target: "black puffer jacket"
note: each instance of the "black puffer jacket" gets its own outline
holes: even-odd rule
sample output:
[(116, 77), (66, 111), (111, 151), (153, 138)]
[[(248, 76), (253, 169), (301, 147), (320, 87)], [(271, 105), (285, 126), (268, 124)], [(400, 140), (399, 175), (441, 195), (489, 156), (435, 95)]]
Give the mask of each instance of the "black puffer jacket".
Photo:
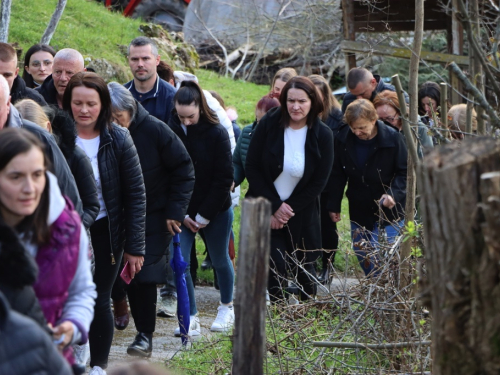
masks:
[(56, 137), (57, 143), (62, 152), (75, 179), (79, 194), (82, 202), (83, 208), (82, 222), (87, 230), (93, 224), (99, 212), (100, 208), (95, 180), (91, 163), (84, 151), (76, 145), (76, 137), (77, 135), (73, 120), (65, 111), (58, 110), (51, 122), (53, 133)]
[(37, 277), (38, 269), (33, 257), (28, 254), (14, 230), (2, 222), (0, 222), (0, 290), (4, 295), (13, 310), (17, 311), (21, 314), (29, 317), (39, 324), (42, 328), (47, 329), (47, 323), (39, 303), (32, 286), (35, 282)]
[(186, 136), (177, 116), (172, 115), (169, 122), (169, 126), (184, 144), (192, 160), (195, 171), (195, 186), (187, 212), (193, 220), (198, 213), (205, 219), (211, 220), (220, 212), (227, 210), (231, 205), (230, 190), (233, 180), (233, 169), (230, 143), (228, 133), (222, 125), (199, 122), (198, 124), (188, 126)]
[(110, 224), (112, 248), (114, 253), (120, 253), (123, 249), (130, 255), (145, 255), (145, 224), (146, 204), (145, 187), (138, 154), (128, 130), (113, 124), (111, 130), (105, 129), (101, 131), (98, 155), (98, 164), (102, 188), (102, 192)]
[(337, 108), (333, 108), (330, 112), (328, 117), (325, 123), (332, 131), (334, 136), (336, 136), (340, 131), (343, 126), (347, 126), (347, 125), (343, 120), (343, 114), (341, 110)]
[(33, 89), (27, 87), (24, 81), (21, 76), (17, 76), (14, 80), (13, 85), (11, 91), (11, 103), (15, 104), (18, 101), (22, 99), (29, 99), (33, 100), (39, 104), (39, 105), (43, 106), (47, 105), (47, 104), (42, 95)]
[(69, 375), (73, 374), (67, 362), (57, 350), (50, 337), (32, 320), (10, 309), (9, 303), (0, 292), (0, 374), (19, 375)]
[(57, 91), (54, 84), (53, 80), (52, 75), (49, 75), (40, 86), (35, 89), (37, 92), (41, 94), (47, 103), (47, 104), (52, 105), (56, 107), (58, 107), (57, 96)]

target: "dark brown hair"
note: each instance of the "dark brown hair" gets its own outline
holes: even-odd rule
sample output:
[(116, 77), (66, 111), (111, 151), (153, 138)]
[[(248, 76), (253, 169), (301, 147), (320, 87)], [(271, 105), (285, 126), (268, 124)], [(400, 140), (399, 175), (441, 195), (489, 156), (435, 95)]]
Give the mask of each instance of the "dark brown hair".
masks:
[[(201, 120), (215, 125), (220, 123), (220, 122), (216, 114), (213, 110), (209, 108), (202, 90), (196, 82), (192, 81), (183, 81), (174, 97), (174, 104), (185, 105), (189, 105), (193, 104), (199, 107), (200, 113), (200, 122)], [(177, 114), (175, 108), (173, 113)]]
[(306, 120), (307, 125), (310, 129), (319, 115), (324, 109), (323, 103), (319, 96), (318, 90), (314, 84), (308, 77), (298, 76), (289, 80), (284, 87), (280, 96), (280, 102), (282, 109), (280, 122), (281, 126), (285, 127), (289, 126), (290, 120), (290, 115), (287, 108), (288, 91), (293, 88), (303, 90), (307, 95), (311, 101), (311, 107)]
[[(44, 158), (44, 166), (48, 169), (48, 159), (45, 152), (45, 147), (38, 138), (28, 131), (18, 128), (7, 128), (0, 131), (0, 171), (4, 169), (11, 160), (18, 155), (26, 153), (35, 147), (41, 150)], [(50, 237), (50, 228), (47, 221), (49, 209), (49, 191), (50, 189), (48, 177), (46, 175), (46, 185), (43, 192), (38, 206), (32, 215), (25, 217), (15, 229), (37, 245), (43, 244), (49, 241)]]
[(210, 90), (209, 89), (210, 94), (218, 101), (222, 108), (226, 109), (225, 103), (223, 99), (216, 91)]
[(107, 127), (110, 131), (112, 128), (112, 108), (110, 94), (108, 88), (104, 79), (95, 73), (91, 72), (78, 72), (70, 80), (65, 90), (62, 103), (63, 105), (63, 109), (67, 111), (74, 120), (71, 107), (72, 92), (74, 88), (83, 86), (94, 90), (98, 93), (101, 103), (101, 110), (96, 123), (94, 130), (101, 132)]
[(17, 58), (16, 50), (9, 44), (8, 43), (0, 42), (0, 61), (5, 62), (9, 62)]
[(169, 83), (170, 83), (170, 80), (174, 80), (174, 70), (165, 62), (161, 60), (157, 66), (157, 73), (159, 77)]
[[(423, 83), (420, 88), (418, 92), (418, 107), (420, 115), (425, 115), (426, 112), (422, 104), (422, 98), (428, 97), (435, 100), (438, 108), (440, 105), (440, 100), (441, 96), (440, 87), (436, 82), (428, 81)], [(433, 108), (434, 112), (438, 113), (438, 117), (440, 115), (437, 110), (437, 108)]]
[(348, 72), (346, 80), (347, 84), (347, 87), (351, 90), (355, 89), (359, 83), (363, 82), (364, 83), (370, 81), (373, 77), (372, 73), (365, 68), (359, 68), (355, 67), (357, 68), (353, 68)]
[(29, 48), (25, 55), (24, 60), (23, 74), (22, 77), (28, 87), (33, 88), (36, 86), (33, 79), (32, 75), (27, 72), (25, 66), (29, 66), (30, 60), (32, 55), (40, 51), (48, 52), (54, 57), (56, 53), (54, 49), (51, 46), (43, 44), (36, 44)]
[(374, 106), (372, 102), (366, 99), (357, 99), (348, 105), (345, 112), (345, 122), (350, 126), (355, 121), (361, 118), (366, 120), (373, 121), (378, 120), (378, 115)]
[(325, 123), (328, 118), (332, 109), (342, 109), (338, 101), (333, 95), (330, 87), (327, 80), (323, 76), (314, 74), (308, 77), (315, 85), (322, 95), (323, 99), (324, 110), (321, 114), (322, 121)]

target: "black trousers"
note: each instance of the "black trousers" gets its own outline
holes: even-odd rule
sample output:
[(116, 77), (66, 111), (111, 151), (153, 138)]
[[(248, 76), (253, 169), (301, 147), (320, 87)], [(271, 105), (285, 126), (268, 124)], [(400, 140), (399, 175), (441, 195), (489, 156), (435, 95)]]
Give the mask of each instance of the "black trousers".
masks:
[(115, 280), (120, 268), (123, 251), (114, 254), (116, 264), (112, 265), (110, 254), (112, 250), (110, 240), (109, 225), (108, 218), (106, 217), (95, 222), (90, 229), (95, 258), (95, 268), (94, 281), (96, 285), (97, 296), (95, 305), (94, 318), (90, 327), (89, 336), (90, 350), (91, 356), (90, 367), (99, 366), (103, 369), (107, 367), (109, 354), (113, 338), (114, 328), (113, 317), (110, 304), (111, 291)]
[(322, 251), (322, 262), (323, 268), (327, 268), (329, 260), (333, 265), (334, 263), (336, 251), (331, 251), (338, 249), (338, 244), (339, 240), (338, 236), (336, 223), (332, 221), (326, 208), (327, 201), (328, 197), (328, 193), (323, 192), (321, 195), (320, 204), (321, 235), (322, 241), (322, 248), (329, 251)]
[(301, 300), (306, 300), (311, 296), (316, 295), (317, 291), (316, 282), (308, 274), (315, 278), (316, 274), (315, 263), (318, 256), (318, 252), (309, 252), (294, 249), (288, 227), (278, 230), (271, 230), (271, 243), (270, 266), (268, 281), (268, 289), (271, 301), (275, 303), (284, 299), (284, 290), (287, 286), (287, 276), (298, 285)]

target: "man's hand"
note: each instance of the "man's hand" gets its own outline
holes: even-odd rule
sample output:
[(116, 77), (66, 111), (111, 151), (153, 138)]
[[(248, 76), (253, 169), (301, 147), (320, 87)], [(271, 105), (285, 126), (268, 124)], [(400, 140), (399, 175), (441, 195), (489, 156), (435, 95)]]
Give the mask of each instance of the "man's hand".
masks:
[(57, 345), (58, 349), (61, 351), (70, 344), (73, 338), (74, 333), (73, 328), (73, 324), (69, 321), (64, 321), (53, 329), (53, 337), (56, 342), (61, 341)]
[(190, 218), (191, 217), (186, 217), (183, 222), (184, 226), (185, 226), (194, 233), (196, 233), (199, 231), (200, 227), (198, 223)]
[(166, 222), (168, 231), (174, 236), (176, 233), (180, 233), (182, 232), (180, 228), (181, 224), (181, 222), (176, 220), (171, 219), (167, 219)]
[(341, 216), (340, 213), (329, 212), (329, 215), (332, 221), (335, 223), (339, 222), (341, 220)]
[(379, 202), (381, 202), (382, 206), (386, 207), (387, 208), (392, 209), (395, 205), (396, 204), (392, 196), (391, 196), (387, 194), (383, 194), (380, 199)]
[(126, 253), (124, 253), (124, 264), (126, 264), (128, 260), (129, 264), (131, 277), (133, 279), (135, 275), (136, 274), (141, 271), (144, 261), (144, 257), (142, 256), (137, 256)]

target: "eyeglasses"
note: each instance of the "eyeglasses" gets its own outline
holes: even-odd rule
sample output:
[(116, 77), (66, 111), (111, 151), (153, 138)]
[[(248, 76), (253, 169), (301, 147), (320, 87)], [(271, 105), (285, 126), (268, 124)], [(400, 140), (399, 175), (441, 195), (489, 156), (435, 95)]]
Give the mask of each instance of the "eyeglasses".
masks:
[(390, 123), (394, 122), (394, 121), (399, 119), (399, 115), (394, 115), (396, 116), (390, 116), (378, 118), (382, 121), (388, 122)]

